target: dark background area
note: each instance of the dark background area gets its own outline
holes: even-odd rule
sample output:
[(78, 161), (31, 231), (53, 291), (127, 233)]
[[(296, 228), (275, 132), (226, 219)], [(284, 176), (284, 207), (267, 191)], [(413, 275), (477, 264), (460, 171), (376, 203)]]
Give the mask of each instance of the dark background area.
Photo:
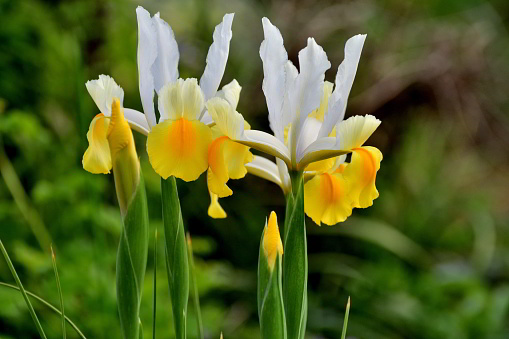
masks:
[[(58, 296), (49, 253), (49, 242), (55, 247), (67, 314), (89, 338), (120, 338), (115, 291), (115, 259), (121, 224), (112, 175), (93, 175), (83, 170), (80, 162), (87, 146), (86, 133), (91, 120), (98, 112), (83, 83), (104, 73), (113, 76), (125, 92), (124, 106), (141, 110), (136, 63), (137, 29), (135, 7), (140, 4), (152, 13), (158, 12), (173, 27), (180, 50), (180, 77), (201, 77), (214, 27), (226, 12), (235, 12), (229, 59), (222, 85), (236, 78), (243, 87), (238, 109), (255, 129), (269, 131), (266, 105), (261, 86), (263, 76), (258, 49), (263, 38), (261, 18), (266, 15), (282, 32), (290, 58), (295, 62), (309, 35), (325, 48), (332, 65), (325, 78), (333, 82), (347, 38), (359, 33), (368, 33), (346, 115), (373, 114), (383, 123), (367, 143), (380, 149), (385, 155), (376, 181), (380, 196), (369, 210), (355, 209), (352, 217), (340, 225), (319, 227), (307, 218), (309, 257), (309, 303), (308, 338), (339, 338), (348, 295), (352, 300), (348, 335), (352, 338), (509, 338), (509, 3), (505, 0), (405, 1), (401, 0), (309, 1), (119, 1), (72, 1), (0, 0), (0, 234), (27, 289), (58, 306)], [(259, 338), (256, 308), (256, 267), (260, 235), (269, 211), (276, 210), (281, 224), (284, 217), (284, 197), (277, 186), (253, 176), (230, 182), (234, 196), (220, 200), (229, 218), (212, 221), (206, 213), (209, 201), (204, 174), (194, 183), (179, 182), (182, 209), (196, 254), (197, 275), (207, 338), (217, 338), (222, 330), (226, 338)], [(38, 337), (20, 293), (0, 287), (0, 339)], [(170, 339), (173, 334), (170, 305), (163, 262), (163, 242), (158, 240), (157, 337)], [(162, 231), (159, 178), (148, 165), (144, 136), (135, 135), (146, 183), (152, 228)], [(153, 260), (150, 254), (141, 309), (146, 338), (151, 337)], [(34, 305), (49, 338), (60, 337), (60, 318), (35, 300)], [(0, 281), (14, 282), (4, 261), (0, 259)], [(196, 337), (194, 310), (190, 304), (189, 338)], [(68, 338), (78, 338), (68, 326)]]

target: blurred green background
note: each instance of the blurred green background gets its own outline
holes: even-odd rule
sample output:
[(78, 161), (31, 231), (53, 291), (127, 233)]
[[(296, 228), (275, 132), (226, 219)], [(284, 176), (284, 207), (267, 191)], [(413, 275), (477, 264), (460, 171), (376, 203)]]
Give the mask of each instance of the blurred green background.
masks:
[[(58, 296), (49, 253), (49, 242), (55, 246), (67, 316), (74, 320), (88, 338), (120, 338), (115, 291), (115, 259), (121, 224), (112, 175), (91, 175), (81, 168), (81, 158), (87, 146), (86, 131), (97, 110), (83, 83), (104, 73), (113, 76), (125, 91), (125, 106), (141, 110), (136, 67), (137, 29), (135, 7), (140, 4), (153, 13), (158, 12), (173, 27), (180, 50), (180, 76), (200, 78), (214, 27), (226, 12), (236, 12), (229, 59), (222, 85), (236, 78), (243, 87), (239, 109), (254, 128), (269, 131), (265, 100), (261, 90), (262, 72), (258, 51), (262, 38), (261, 17), (268, 16), (281, 30), (292, 61), (311, 35), (327, 52), (333, 68), (325, 76), (331, 82), (341, 61), (345, 40), (358, 32), (368, 34), (346, 115), (373, 114), (384, 122), (367, 144), (380, 148), (385, 156), (376, 182), (381, 195), (372, 208), (357, 211), (343, 224), (319, 227), (307, 219), (310, 272), (308, 338), (339, 338), (348, 295), (352, 300), (348, 335), (352, 338), (509, 338), (509, 2), (502, 0), (405, 1), (401, 0), (304, 1), (204, 0), (187, 1), (53, 0), (0, 0), (0, 238), (7, 248), (26, 288), (58, 306)], [(230, 183), (235, 195), (221, 201), (229, 218), (215, 221), (206, 216), (209, 199), (204, 176), (190, 184), (179, 183), (183, 213), (196, 253), (197, 274), (207, 338), (218, 338), (221, 330), (227, 338), (259, 338), (256, 308), (256, 268), (259, 238), (267, 215), (275, 209), (282, 225), (285, 199), (277, 186), (252, 176)], [(0, 287), (0, 338), (38, 338), (37, 333), (20, 293)], [(162, 229), (159, 178), (148, 165), (144, 136), (135, 136), (146, 180), (152, 230)], [(170, 305), (163, 262), (163, 242), (159, 238), (157, 331), (159, 339), (173, 337)], [(153, 258), (150, 254), (141, 313), (147, 338), (151, 337)], [(61, 337), (59, 317), (34, 300), (35, 307), (49, 338)], [(0, 259), (0, 281), (14, 282), (4, 261)], [(189, 338), (196, 337), (194, 310), (190, 304)], [(68, 326), (68, 338), (78, 338)]]

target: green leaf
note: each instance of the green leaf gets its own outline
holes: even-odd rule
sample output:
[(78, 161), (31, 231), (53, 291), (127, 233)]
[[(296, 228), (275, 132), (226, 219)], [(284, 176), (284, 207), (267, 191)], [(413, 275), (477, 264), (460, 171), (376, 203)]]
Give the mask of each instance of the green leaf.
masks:
[(258, 301), (258, 312), (260, 323), (261, 339), (287, 339), (285, 312), (283, 303), (282, 284), (282, 256), (278, 253), (273, 270), (269, 268), (267, 257), (264, 250), (263, 242), (265, 231), (264, 231), (261, 238), (259, 254), (258, 269), (257, 299)]
[(168, 276), (168, 282), (172, 306), (175, 331), (177, 339), (186, 339), (186, 333), (187, 310), (189, 294), (189, 267), (185, 234), (177, 187), (175, 178), (172, 176), (167, 179), (161, 179), (163, 220), (165, 239), (166, 244), (165, 248), (166, 264)]
[(283, 246), (284, 250), (283, 271), (283, 296), (287, 326), (287, 330), (288, 338), (300, 339), (304, 338), (307, 319), (307, 279), (308, 274), (307, 245), (305, 221), (304, 208), (304, 189), (303, 172), (290, 171), (292, 186), (292, 191), (286, 195), (286, 213), (285, 217)]
[(347, 328), (349, 316), (350, 306), (350, 297), (349, 297), (347, 302), (346, 309), (343, 326), (342, 332), (341, 339), (345, 339), (346, 337)]
[[(59, 315), (63, 314), (59, 310), (54, 306), (39, 296), (29, 291), (24, 290), (26, 291), (24, 292), (29, 296), (35, 299), (40, 302), (54, 312)], [(68, 316), (64, 316), (65, 319), (82, 339), (87, 339), (85, 336), (77, 326), (74, 322), (69, 319)], [(20, 291), (20, 288), (17, 286), (2, 282), (0, 282), (0, 286), (9, 288), (15, 290)]]
[(41, 338), (46, 339), (46, 336), (31, 303), (15, 269), (5, 248), (1, 240), (0, 241), (0, 249), (13, 276), (20, 291), (24, 298), (28, 308), (31, 316), (35, 324)]
[(146, 194), (144, 184), (143, 176), (140, 172), (140, 178), (138, 187), (127, 209), (123, 222), (123, 227), (117, 255), (117, 270), (116, 274), (117, 290), (117, 298), (122, 334), (124, 339), (138, 339), (139, 335), (139, 309), (140, 307), (142, 286), (144, 279), (148, 254), (148, 246), (149, 238), (148, 234), (149, 224)]
[(65, 322), (66, 324), (64, 309), (63, 295), (62, 294), (59, 276), (56, 263), (56, 257), (52, 246), (50, 246), (51, 251), (52, 263), (56, 281), (60, 304), (61, 311), (62, 331), (63, 339), (66, 339), (66, 335)]
[(203, 323), (202, 321), (201, 310), (197, 285), (195, 274), (192, 241), (189, 232), (186, 235), (187, 243), (189, 264), (190, 276), (190, 285), (192, 296), (193, 301), (196, 314), (197, 325), (198, 339), (204, 339)]

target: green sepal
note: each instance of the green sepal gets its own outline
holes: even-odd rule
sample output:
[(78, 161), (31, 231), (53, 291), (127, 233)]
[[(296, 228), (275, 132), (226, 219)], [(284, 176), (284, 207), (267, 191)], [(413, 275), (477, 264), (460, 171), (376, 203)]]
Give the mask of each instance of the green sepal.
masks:
[(257, 290), (258, 312), (260, 323), (261, 339), (287, 339), (285, 312), (283, 303), (282, 282), (282, 254), (277, 255), (275, 264), (272, 270), (269, 267), (267, 257), (263, 248), (264, 231), (261, 238), (258, 265), (258, 283)]
[(189, 293), (189, 272), (187, 247), (182, 216), (175, 177), (172, 176), (167, 179), (161, 179), (163, 220), (166, 249), (165, 254), (169, 288), (172, 306), (176, 339), (186, 339), (186, 330), (187, 312)]
[(140, 171), (140, 178), (138, 186), (127, 208), (123, 221), (123, 226), (117, 254), (116, 279), (117, 291), (117, 300), (122, 333), (124, 339), (138, 339), (139, 335), (139, 312), (142, 295), (142, 290), (148, 256), (149, 224), (147, 201), (143, 177)]
[(283, 263), (283, 296), (288, 336), (288, 338), (303, 339), (305, 334), (307, 319), (307, 290), (308, 268), (306, 231), (304, 209), (304, 187), (303, 172), (295, 171), (291, 171), (290, 174), (292, 186), (292, 191), (286, 195), (286, 210), (284, 228), (283, 248), (285, 253)]

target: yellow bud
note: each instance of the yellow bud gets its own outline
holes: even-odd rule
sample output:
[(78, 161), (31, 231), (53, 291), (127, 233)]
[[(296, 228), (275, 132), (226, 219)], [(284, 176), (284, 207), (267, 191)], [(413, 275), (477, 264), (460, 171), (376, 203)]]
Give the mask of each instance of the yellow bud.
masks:
[(140, 177), (140, 167), (139, 160), (137, 155), (133, 137), (130, 127), (124, 115), (119, 99), (114, 99), (112, 105), (112, 112), (107, 135), (111, 156), (113, 170), (117, 195), (122, 214), (125, 215), (131, 199), (134, 195), (138, 186)]
[(283, 255), (283, 247), (280, 236), (279, 228), (277, 223), (277, 219), (276, 212), (272, 211), (269, 218), (268, 222), (265, 227), (263, 240), (263, 244), (264, 252), (266, 256), (268, 261), (269, 269), (272, 271), (274, 267), (278, 253), (279, 255)]

